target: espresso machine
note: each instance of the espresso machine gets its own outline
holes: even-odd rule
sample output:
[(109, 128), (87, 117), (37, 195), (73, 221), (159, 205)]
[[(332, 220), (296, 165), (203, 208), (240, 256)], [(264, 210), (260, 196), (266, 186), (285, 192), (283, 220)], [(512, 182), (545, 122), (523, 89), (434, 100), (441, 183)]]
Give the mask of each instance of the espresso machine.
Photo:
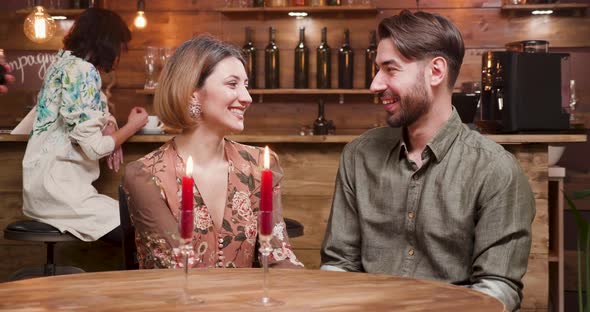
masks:
[(482, 81), (480, 121), (477, 125), (488, 133), (549, 132), (569, 129), (569, 115), (567, 111), (569, 96), (569, 54), (555, 53), (532, 53), (497, 51), (488, 51), (482, 55)]

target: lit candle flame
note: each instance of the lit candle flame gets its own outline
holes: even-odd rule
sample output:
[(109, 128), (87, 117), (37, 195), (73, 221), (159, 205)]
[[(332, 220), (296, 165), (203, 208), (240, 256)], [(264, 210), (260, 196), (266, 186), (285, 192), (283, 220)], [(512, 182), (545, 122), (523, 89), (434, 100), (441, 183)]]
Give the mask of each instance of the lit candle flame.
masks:
[(270, 165), (270, 161), (269, 150), (268, 146), (266, 146), (264, 152), (264, 169), (269, 169)]
[(187, 161), (186, 170), (186, 175), (188, 176), (192, 176), (193, 168), (193, 163), (192, 156), (189, 156)]

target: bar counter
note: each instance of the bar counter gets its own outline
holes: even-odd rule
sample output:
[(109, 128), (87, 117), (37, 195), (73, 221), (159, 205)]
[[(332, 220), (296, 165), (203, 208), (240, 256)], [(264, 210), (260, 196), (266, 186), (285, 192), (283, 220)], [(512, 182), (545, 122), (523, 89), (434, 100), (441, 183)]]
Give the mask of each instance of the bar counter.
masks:
[[(304, 136), (291, 135), (239, 135), (228, 137), (238, 142), (255, 145), (269, 145), (279, 156), (281, 165), (286, 173), (282, 186), (285, 216), (299, 221), (306, 227), (304, 235), (292, 240), (296, 256), (310, 269), (318, 269), (320, 259), (319, 252), (330, 211), (334, 182), (339, 162), (339, 157), (344, 145), (354, 139), (357, 135)], [(547, 309), (549, 258), (554, 252), (549, 250), (548, 168), (547, 160), (548, 146), (552, 143), (562, 143), (585, 142), (587, 138), (584, 134), (569, 135), (565, 134), (488, 135), (489, 138), (499, 143), (516, 156), (529, 180), (536, 198), (536, 215), (533, 225), (533, 236), (528, 271), (524, 279), (524, 299), (522, 310)], [(0, 227), (4, 227), (11, 222), (25, 218), (22, 214), (22, 161), (27, 141), (27, 136), (0, 135), (2, 174), (0, 178)], [(88, 271), (111, 270), (121, 267), (120, 249), (101, 242), (56, 244), (56, 263), (64, 265), (75, 265)], [(22, 266), (42, 264), (45, 260), (45, 250), (43, 245), (12, 241), (1, 239), (0, 244), (0, 281)], [(124, 145), (125, 163), (138, 159), (172, 138), (172, 135), (135, 135)], [(123, 169), (115, 174), (102, 163), (100, 179), (94, 184), (99, 192), (117, 198), (117, 188), (120, 183)]]

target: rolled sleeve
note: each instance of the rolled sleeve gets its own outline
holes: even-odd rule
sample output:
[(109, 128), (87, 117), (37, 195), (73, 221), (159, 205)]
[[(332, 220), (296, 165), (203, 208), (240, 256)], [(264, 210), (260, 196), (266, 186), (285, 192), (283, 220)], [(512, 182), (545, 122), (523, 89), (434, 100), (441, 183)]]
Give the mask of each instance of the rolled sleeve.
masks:
[(534, 197), (526, 176), (512, 155), (507, 152), (498, 157), (495, 163), (491, 165), (484, 184), (480, 199), (480, 208), (477, 213), (475, 232), (474, 256), (470, 287), (493, 296), (501, 300), (509, 311), (514, 311), (521, 305), (523, 284), (522, 278), (526, 272), (531, 245), (531, 226), (535, 213)]
[(60, 114), (66, 127), (69, 132), (69, 136), (72, 141), (80, 146), (87, 157), (94, 160), (99, 159), (111, 153), (115, 147), (114, 139), (110, 136), (102, 136), (102, 130), (108, 121), (108, 114), (106, 106), (101, 102), (100, 95), (100, 88), (101, 84), (99, 72), (89, 63), (73, 64), (65, 67), (61, 80), (62, 86), (62, 99), (60, 109)]

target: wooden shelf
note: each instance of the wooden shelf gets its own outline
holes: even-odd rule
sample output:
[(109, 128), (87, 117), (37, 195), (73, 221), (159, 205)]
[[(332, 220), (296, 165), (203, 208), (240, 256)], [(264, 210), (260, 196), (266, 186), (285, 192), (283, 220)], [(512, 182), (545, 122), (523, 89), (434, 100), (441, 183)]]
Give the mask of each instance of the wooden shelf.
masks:
[(216, 11), (226, 14), (243, 13), (281, 13), (296, 12), (319, 13), (339, 13), (344, 12), (367, 13), (377, 13), (378, 9), (372, 6), (354, 5), (348, 6), (344, 5), (342, 6), (291, 6), (283, 7), (245, 8), (232, 8), (234, 7), (216, 9)]
[[(372, 94), (370, 90), (366, 89), (252, 89), (248, 91), (252, 95), (332, 95), (330, 94), (339, 95), (368, 95)], [(150, 95), (154, 94), (155, 90), (147, 89), (137, 89), (136, 92), (138, 94), (143, 94)]]
[[(83, 11), (84, 13), (85, 9), (47, 9), (45, 10), (49, 15), (54, 16), (75, 16), (80, 15)], [(27, 15), (31, 13), (33, 9), (29, 9), (25, 9), (17, 10), (16, 13), (20, 15)]]
[(552, 3), (550, 4), (520, 4), (522, 5), (514, 4), (507, 4), (502, 6), (501, 8), (503, 11), (518, 12), (531, 12), (537, 10), (551, 10), (555, 12), (558, 11), (577, 11), (583, 13), (589, 6), (589, 4), (581, 3)]

